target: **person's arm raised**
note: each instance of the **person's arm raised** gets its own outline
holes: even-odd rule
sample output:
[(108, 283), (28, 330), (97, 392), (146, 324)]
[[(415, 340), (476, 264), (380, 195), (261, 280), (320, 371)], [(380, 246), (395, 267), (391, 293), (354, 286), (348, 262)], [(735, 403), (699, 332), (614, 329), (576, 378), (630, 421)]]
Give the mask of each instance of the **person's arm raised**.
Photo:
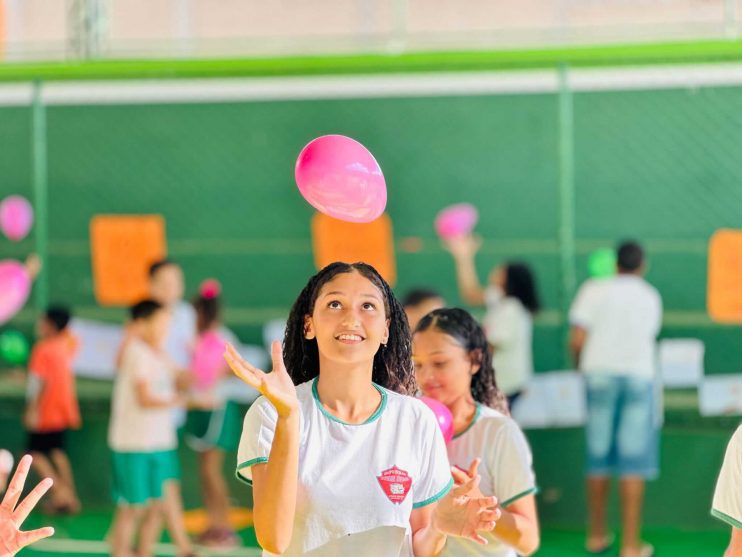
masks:
[(444, 241), (444, 246), (452, 255), (454, 260), (456, 271), (458, 287), (461, 298), (468, 304), (473, 305), (483, 305), (485, 302), (485, 290), (480, 283), (477, 274), (475, 263), (475, 256), (481, 245), (481, 240), (470, 235), (459, 238), (454, 238)]
[(281, 554), (287, 549), (292, 537), (297, 494), (300, 411), (295, 387), (284, 365), (280, 342), (273, 342), (272, 347), (273, 372), (267, 374), (243, 359), (231, 345), (227, 345), (225, 358), (232, 371), (247, 384), (260, 392), (274, 407), (277, 413), (275, 432), (267, 462), (253, 465), (252, 476), (254, 505), (253, 514), (256, 536), (261, 547), (270, 553)]

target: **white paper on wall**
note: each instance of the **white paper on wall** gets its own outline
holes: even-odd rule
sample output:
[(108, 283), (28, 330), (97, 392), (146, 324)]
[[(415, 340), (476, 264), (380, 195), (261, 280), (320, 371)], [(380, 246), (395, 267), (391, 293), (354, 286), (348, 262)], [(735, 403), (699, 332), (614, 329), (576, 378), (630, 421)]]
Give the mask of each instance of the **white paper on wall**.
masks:
[(697, 387), (703, 378), (704, 344), (700, 339), (664, 339), (659, 342), (658, 355), (660, 376), (665, 387), (675, 388)]
[(553, 371), (534, 375), (523, 395), (519, 398), (511, 411), (515, 420), (524, 428), (577, 427), (583, 426), (586, 420), (586, 408), (584, 380), (581, 373), (574, 371)]
[(699, 389), (699, 408), (702, 416), (742, 415), (742, 374), (726, 374), (724, 375), (713, 375), (704, 377)]
[(123, 336), (123, 329), (121, 325), (80, 318), (72, 318), (70, 325), (70, 329), (78, 341), (77, 353), (73, 363), (73, 368), (77, 376), (101, 379), (113, 379), (115, 371), (115, 361)]

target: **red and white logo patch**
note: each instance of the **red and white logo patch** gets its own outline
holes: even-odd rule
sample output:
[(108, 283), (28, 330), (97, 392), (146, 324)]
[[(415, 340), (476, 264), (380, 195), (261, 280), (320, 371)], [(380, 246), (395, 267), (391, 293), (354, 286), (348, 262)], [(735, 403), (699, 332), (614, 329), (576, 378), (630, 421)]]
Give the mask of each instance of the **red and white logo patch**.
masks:
[(395, 466), (382, 472), (377, 478), (378, 481), (385, 494), (392, 503), (399, 504), (403, 502), (411, 488), (412, 479), (406, 471)]

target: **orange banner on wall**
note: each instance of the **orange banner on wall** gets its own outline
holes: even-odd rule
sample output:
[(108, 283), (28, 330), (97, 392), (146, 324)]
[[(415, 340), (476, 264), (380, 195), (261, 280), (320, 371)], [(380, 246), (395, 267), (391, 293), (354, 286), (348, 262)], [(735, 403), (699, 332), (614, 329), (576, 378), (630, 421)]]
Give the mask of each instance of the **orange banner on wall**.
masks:
[(713, 234), (709, 244), (708, 264), (707, 309), (710, 317), (716, 321), (726, 323), (742, 323), (742, 230), (722, 229)]
[(321, 213), (316, 213), (312, 220), (312, 235), (315, 264), (319, 270), (334, 261), (355, 262), (365, 262), (375, 267), (385, 280), (392, 286), (396, 283), (396, 266), (393, 237), (392, 222), (388, 215), (384, 214), (376, 220), (369, 223), (352, 223), (334, 219)]
[(130, 305), (147, 296), (148, 290), (148, 268), (154, 262), (166, 257), (165, 219), (160, 215), (98, 215), (91, 220), (90, 227), (92, 263), (95, 296), (98, 303), (102, 305)]

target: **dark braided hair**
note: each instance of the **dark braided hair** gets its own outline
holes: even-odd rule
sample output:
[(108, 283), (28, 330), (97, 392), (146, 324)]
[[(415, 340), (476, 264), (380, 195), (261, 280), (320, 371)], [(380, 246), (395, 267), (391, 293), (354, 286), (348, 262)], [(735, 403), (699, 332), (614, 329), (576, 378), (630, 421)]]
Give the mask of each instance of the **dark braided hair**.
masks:
[(434, 310), (421, 319), (414, 332), (421, 332), (431, 329), (435, 329), (451, 337), (466, 350), (480, 367), (479, 371), (472, 376), (471, 387), (471, 393), (476, 401), (508, 415), (509, 411), (506, 397), (502, 391), (497, 387), (491, 352), (484, 331), (477, 321), (465, 310), (458, 308), (444, 308)]
[(373, 363), (372, 380), (383, 387), (401, 394), (414, 395), (417, 389), (411, 357), (411, 338), (408, 324), (404, 310), (387, 283), (373, 267), (364, 263), (353, 263), (335, 262), (325, 267), (312, 277), (299, 295), (292, 308), (287, 323), (283, 346), (283, 356), (287, 370), (295, 385), (305, 382), (319, 376), (319, 353), (316, 339), (305, 339), (305, 317), (312, 315), (316, 301), (322, 287), (340, 273), (348, 273), (357, 272), (379, 289), (383, 296), (385, 313), (389, 323), (389, 338), (386, 346), (381, 346), (374, 357)]

